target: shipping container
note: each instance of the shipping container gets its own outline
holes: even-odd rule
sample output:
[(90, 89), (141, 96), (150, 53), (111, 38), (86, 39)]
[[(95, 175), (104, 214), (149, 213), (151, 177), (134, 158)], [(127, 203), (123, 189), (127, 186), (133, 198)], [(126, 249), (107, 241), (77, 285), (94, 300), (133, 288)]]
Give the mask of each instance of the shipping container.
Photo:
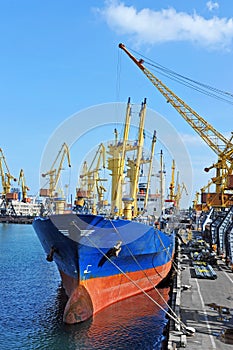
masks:
[(40, 189), (40, 196), (45, 197), (49, 197), (49, 189)]

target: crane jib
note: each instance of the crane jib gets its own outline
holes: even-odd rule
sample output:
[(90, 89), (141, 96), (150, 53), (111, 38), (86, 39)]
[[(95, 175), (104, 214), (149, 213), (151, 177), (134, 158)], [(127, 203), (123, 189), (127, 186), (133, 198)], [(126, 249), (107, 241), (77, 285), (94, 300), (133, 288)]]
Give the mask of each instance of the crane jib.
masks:
[(211, 125), (188, 105), (171, 90), (160, 80), (154, 75), (142, 64), (143, 60), (137, 60), (126, 48), (123, 44), (119, 44), (119, 48), (123, 50), (143, 72), (152, 83), (160, 92), (166, 99), (166, 101), (172, 104), (172, 105), (182, 116), (210, 147), (213, 151), (219, 155), (224, 151), (225, 153), (232, 148), (233, 148), (233, 144), (227, 139)]
[(167, 102), (171, 104), (188, 123), (192, 128), (218, 156), (218, 161), (205, 170), (207, 171), (215, 167), (216, 175), (210, 182), (216, 184), (216, 194), (220, 194), (221, 202), (222, 206), (226, 206), (228, 202), (233, 204), (233, 194), (223, 191), (228, 190), (233, 190), (233, 142), (232, 144), (233, 134), (229, 140), (225, 137), (189, 106), (143, 65), (143, 60), (137, 60), (126, 48), (122, 43), (118, 45), (142, 71), (152, 83), (166, 99)]

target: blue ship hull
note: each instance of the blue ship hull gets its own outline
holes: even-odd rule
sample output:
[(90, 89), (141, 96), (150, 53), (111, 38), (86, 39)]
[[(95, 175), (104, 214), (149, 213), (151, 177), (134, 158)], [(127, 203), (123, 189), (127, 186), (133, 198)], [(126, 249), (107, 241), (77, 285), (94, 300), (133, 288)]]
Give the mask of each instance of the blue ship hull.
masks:
[(82, 214), (65, 214), (36, 218), (32, 223), (49, 261), (54, 260), (61, 275), (63, 285), (69, 298), (64, 313), (64, 323), (74, 323), (86, 320), (98, 311), (111, 304), (142, 292), (152, 289), (166, 277), (171, 268), (174, 251), (174, 234), (167, 234), (153, 227), (137, 221), (131, 221), (119, 219), (110, 219), (100, 215)]

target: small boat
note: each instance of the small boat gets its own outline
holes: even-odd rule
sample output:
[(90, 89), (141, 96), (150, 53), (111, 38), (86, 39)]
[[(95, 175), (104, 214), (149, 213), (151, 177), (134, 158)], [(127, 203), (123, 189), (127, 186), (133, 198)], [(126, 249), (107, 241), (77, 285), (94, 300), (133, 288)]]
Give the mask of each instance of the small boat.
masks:
[[(108, 168), (111, 172), (111, 208), (107, 205), (103, 198), (97, 175), (99, 167), (92, 171), (83, 171), (81, 178), (84, 186), (85, 175), (90, 180), (87, 189), (78, 188), (74, 209), (71, 213), (55, 214), (35, 218), (33, 225), (35, 231), (47, 255), (47, 260), (55, 262), (61, 276), (62, 284), (68, 297), (64, 312), (63, 319), (65, 323), (72, 324), (85, 321), (109, 305), (141, 293), (146, 293), (154, 288), (167, 277), (172, 265), (174, 253), (174, 227), (169, 228), (167, 224), (158, 221), (155, 213), (146, 209), (147, 201), (155, 201), (156, 196), (151, 195), (150, 180), (156, 135), (153, 136), (150, 156), (147, 160), (149, 167), (148, 174), (149, 180), (139, 186), (140, 174), (140, 169), (145, 162), (143, 155), (144, 129), (144, 123), (146, 112), (146, 100), (142, 103), (139, 115), (140, 119), (138, 131), (138, 139), (132, 142), (128, 140), (131, 110), (130, 99), (127, 105), (123, 139), (119, 141), (115, 130), (116, 139), (108, 144)], [(126, 176), (129, 178), (128, 194), (123, 194), (122, 185)], [(96, 196), (90, 197), (95, 185), (99, 198), (99, 203), (95, 203)], [(103, 153), (103, 144), (99, 148), (99, 155)], [(138, 198), (146, 205), (138, 206)], [(130, 159), (130, 153), (134, 154)]]

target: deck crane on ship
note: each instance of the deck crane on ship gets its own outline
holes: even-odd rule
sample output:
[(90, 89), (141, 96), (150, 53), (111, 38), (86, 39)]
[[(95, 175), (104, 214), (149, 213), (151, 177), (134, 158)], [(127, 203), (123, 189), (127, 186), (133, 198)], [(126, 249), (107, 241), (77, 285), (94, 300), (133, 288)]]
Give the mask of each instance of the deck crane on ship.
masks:
[(122, 216), (123, 212), (122, 203), (122, 185), (124, 180), (124, 176), (125, 156), (127, 151), (135, 149), (135, 147), (130, 143), (128, 139), (129, 135), (131, 115), (131, 110), (130, 97), (127, 104), (125, 121), (123, 139), (122, 143), (118, 139), (118, 133), (115, 128), (114, 135), (115, 133), (115, 141), (108, 144), (108, 155), (109, 153), (108, 162), (108, 168), (111, 172), (112, 179), (111, 200), (111, 215), (117, 215)]
[[(114, 216), (124, 217), (130, 220), (142, 213), (147, 205), (149, 192), (149, 188), (152, 169), (152, 161), (156, 140), (156, 134), (153, 135), (150, 157), (146, 160), (143, 156), (144, 132), (144, 126), (146, 114), (146, 99), (142, 102), (139, 114), (140, 119), (137, 140), (132, 142), (128, 140), (131, 116), (131, 110), (130, 97), (127, 104), (126, 113), (123, 136), (122, 140), (118, 140), (118, 133), (115, 129), (115, 141), (108, 144), (108, 168), (111, 172), (112, 179), (111, 202), (111, 215)], [(144, 192), (141, 199), (143, 200), (144, 204), (142, 209), (138, 210), (139, 181), (140, 173), (140, 166), (145, 163), (149, 163), (149, 169), (146, 183), (143, 189)], [(122, 187), (125, 178), (124, 169), (125, 165), (127, 167), (126, 176), (129, 180), (129, 193), (122, 198)], [(135, 151), (135, 157), (127, 157), (126, 162), (126, 153)]]
[[(122, 186), (124, 182), (124, 172), (126, 153), (130, 151), (138, 150), (138, 148), (142, 146), (140, 143), (144, 139), (141, 136), (137, 142), (128, 141), (130, 127), (131, 115), (131, 108), (130, 97), (127, 102), (125, 122), (124, 126), (123, 139), (121, 140), (118, 139), (118, 133), (116, 129), (114, 130), (115, 138), (116, 139), (108, 144), (108, 168), (111, 172), (112, 179), (111, 200), (111, 214), (112, 216), (116, 215), (121, 217), (123, 214), (123, 209), (122, 200), (124, 203), (124, 207), (131, 208), (131, 205), (135, 207), (136, 203), (137, 184), (136, 183), (139, 175), (140, 157), (138, 157), (137, 162), (133, 161), (133, 169), (137, 171), (128, 172), (128, 176), (130, 180), (130, 195), (126, 198), (122, 199)], [(143, 128), (145, 116), (146, 102), (145, 99), (141, 106), (140, 115), (140, 132), (143, 136)], [(129, 160), (127, 165), (130, 169), (131, 165)], [(128, 209), (127, 212), (130, 213), (131, 209)], [(131, 213), (130, 218), (131, 220)]]
[[(156, 143), (157, 139), (156, 135), (156, 131), (155, 130), (152, 139), (151, 147), (150, 156), (148, 160), (146, 160), (147, 163), (149, 163), (149, 168), (146, 187), (146, 192), (144, 202), (144, 210), (145, 212), (148, 203), (149, 193), (150, 184), (152, 173), (152, 169), (154, 153)], [(145, 159), (144, 161), (142, 158), (141, 163), (141, 164), (145, 163)]]
[(207, 204), (208, 209), (210, 206), (222, 208), (231, 206), (233, 203), (233, 142), (232, 144), (233, 134), (229, 140), (220, 133), (180, 98), (161, 81), (154, 75), (143, 65), (144, 61), (142, 59), (138, 60), (127, 50), (125, 46), (121, 43), (119, 46), (139, 68), (166, 99), (178, 112), (218, 156), (218, 161), (214, 164), (205, 168), (205, 172), (212, 169), (216, 169), (216, 176), (211, 179), (215, 185), (215, 192), (202, 195), (202, 202)]
[(142, 160), (143, 149), (144, 139), (144, 128), (146, 113), (146, 99), (145, 99), (141, 106), (141, 109), (139, 115), (140, 115), (140, 119), (138, 133), (138, 138), (136, 148), (136, 159), (128, 159), (127, 164), (128, 169), (127, 171), (127, 175), (130, 180), (130, 198), (132, 198), (132, 207), (134, 208), (133, 213), (133, 217), (136, 217), (138, 215), (137, 210), (137, 199), (138, 189), (139, 175), (140, 167)]

